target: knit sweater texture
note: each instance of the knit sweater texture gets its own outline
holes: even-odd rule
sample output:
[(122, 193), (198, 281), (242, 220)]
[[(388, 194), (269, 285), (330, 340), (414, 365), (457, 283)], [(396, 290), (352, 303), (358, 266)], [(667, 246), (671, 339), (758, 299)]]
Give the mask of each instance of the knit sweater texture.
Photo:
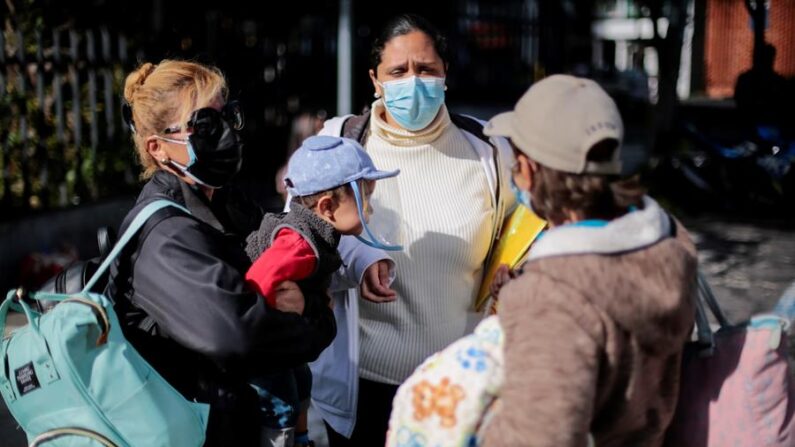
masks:
[(482, 266), (490, 245), (495, 208), (486, 176), (476, 153), (460, 129), (452, 125), (446, 108), (442, 109), (432, 124), (422, 131), (413, 132), (389, 126), (383, 118), (384, 109), (381, 100), (373, 104), (367, 150), (380, 170), (402, 169), (400, 176), (379, 181), (371, 199), (374, 213), (400, 222), (403, 251), (390, 254), (395, 262), (397, 277), (392, 286), (397, 292), (397, 299), (389, 303), (360, 302), (360, 329), (361, 343), (360, 374), (363, 378), (389, 384), (399, 384), (429, 355), (446, 346), (467, 333), (467, 317), (482, 276)]

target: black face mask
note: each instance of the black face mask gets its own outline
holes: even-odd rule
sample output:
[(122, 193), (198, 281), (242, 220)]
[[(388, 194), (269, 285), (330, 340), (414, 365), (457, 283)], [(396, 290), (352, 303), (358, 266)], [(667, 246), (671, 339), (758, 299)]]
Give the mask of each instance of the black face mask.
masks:
[(221, 112), (211, 108), (204, 108), (195, 111), (187, 125), (194, 131), (188, 138), (188, 151), (193, 153), (188, 166), (176, 166), (200, 183), (210, 187), (219, 188), (227, 184), (240, 169), (242, 164), (242, 153), (243, 145), (237, 132), (223, 116)]

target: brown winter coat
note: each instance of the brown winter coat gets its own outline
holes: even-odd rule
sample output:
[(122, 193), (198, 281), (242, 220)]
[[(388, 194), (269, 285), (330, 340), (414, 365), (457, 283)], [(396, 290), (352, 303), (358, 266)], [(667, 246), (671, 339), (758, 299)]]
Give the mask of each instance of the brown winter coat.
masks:
[(645, 207), (601, 228), (562, 227), (552, 230), (538, 242), (520, 277), (507, 284), (500, 293), (499, 319), (506, 335), (505, 356), (505, 382), (494, 417), (486, 429), (484, 446), (580, 447), (587, 445), (589, 433), (598, 446), (659, 447), (677, 402), (682, 347), (693, 328), (693, 298), (697, 261), (695, 249), (686, 231), (672, 220), (649, 198)]

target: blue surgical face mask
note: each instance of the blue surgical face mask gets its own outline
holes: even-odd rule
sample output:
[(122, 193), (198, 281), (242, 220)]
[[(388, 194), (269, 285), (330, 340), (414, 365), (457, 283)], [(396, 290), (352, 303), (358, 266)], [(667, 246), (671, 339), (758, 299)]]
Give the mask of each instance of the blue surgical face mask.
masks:
[(169, 160), (168, 164), (176, 168), (186, 176), (190, 178), (194, 181), (202, 185), (207, 186), (204, 182), (193, 175), (189, 170), (196, 162), (197, 158), (190, 142), (188, 139), (178, 139), (160, 136), (161, 135), (155, 135), (155, 137), (161, 140), (172, 143), (186, 145), (189, 159), (187, 165), (184, 165), (174, 160)]
[(510, 182), (510, 186), (516, 198), (517, 203), (519, 203), (525, 206), (529, 209), (534, 212), (532, 205), (531, 197), (529, 192), (521, 189), (516, 185), (512, 176), (511, 177)]
[(402, 128), (412, 131), (417, 131), (425, 128), (433, 121), (445, 99), (445, 78), (433, 77), (421, 77), (413, 76), (409, 78), (380, 83), (384, 93), (384, 103), (389, 113)]

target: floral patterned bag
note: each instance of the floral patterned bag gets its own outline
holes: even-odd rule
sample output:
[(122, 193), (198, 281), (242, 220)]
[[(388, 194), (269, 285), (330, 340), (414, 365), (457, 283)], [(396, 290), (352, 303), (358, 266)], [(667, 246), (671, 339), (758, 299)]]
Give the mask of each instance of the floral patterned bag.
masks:
[(387, 435), (387, 447), (453, 446), (471, 446), (477, 444), (477, 432), (487, 418), (489, 408), (499, 402), (495, 400), (503, 382), (503, 353), (504, 335), (496, 316), (491, 316), (482, 321), (471, 335), (462, 338), (425, 360), (399, 388), (395, 397)]

